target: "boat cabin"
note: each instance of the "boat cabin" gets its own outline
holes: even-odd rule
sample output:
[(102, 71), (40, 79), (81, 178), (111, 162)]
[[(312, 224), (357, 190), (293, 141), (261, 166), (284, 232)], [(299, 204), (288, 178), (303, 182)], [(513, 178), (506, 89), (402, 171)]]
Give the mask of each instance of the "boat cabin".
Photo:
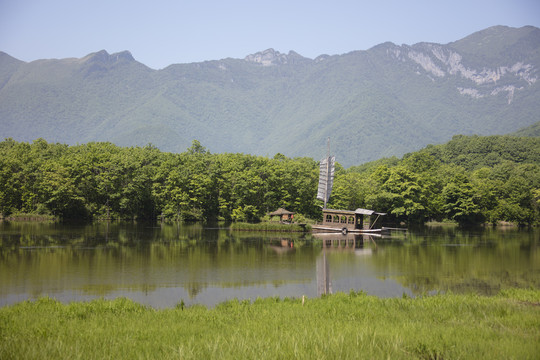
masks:
[[(335, 229), (343, 232), (354, 231), (367, 231), (375, 229), (375, 225), (380, 216), (387, 214), (385, 213), (381, 213), (366, 209), (359, 209), (353, 210), (345, 210), (323, 209), (323, 220), (321, 228)], [(366, 220), (363, 218), (367, 216)]]

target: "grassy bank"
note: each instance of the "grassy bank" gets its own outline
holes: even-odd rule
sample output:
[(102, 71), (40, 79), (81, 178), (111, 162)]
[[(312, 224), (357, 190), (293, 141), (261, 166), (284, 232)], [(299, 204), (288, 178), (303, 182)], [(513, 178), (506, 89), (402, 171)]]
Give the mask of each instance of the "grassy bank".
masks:
[(248, 302), (229, 301), (211, 309), (199, 306), (160, 310), (144, 307), (125, 299), (112, 301), (98, 300), (86, 303), (73, 303), (65, 305), (47, 298), (0, 308), (0, 359), (70, 359), (74, 358), (89, 359), (113, 358), (118, 359), (150, 358), (171, 359), (257, 359), (261, 358), (300, 359), (395, 358), (445, 359), (470, 358), (519, 359), (536, 358), (540, 352), (540, 290), (510, 290), (493, 297), (482, 297), (471, 295), (440, 295), (415, 299), (405, 298), (380, 299), (359, 293), (339, 294), (319, 299), (285, 299), (270, 298)]
[(248, 223), (240, 222), (236, 222), (231, 224), (230, 229), (238, 231), (258, 231), (281, 232), (304, 232), (312, 230), (310, 225), (308, 225), (290, 224), (275, 222)]
[(0, 214), (0, 220), (3, 221), (57, 221), (61, 220), (59, 218), (54, 216), (55, 215), (38, 214), (26, 213), (19, 213), (15, 214), (12, 214), (8, 216), (4, 216)]

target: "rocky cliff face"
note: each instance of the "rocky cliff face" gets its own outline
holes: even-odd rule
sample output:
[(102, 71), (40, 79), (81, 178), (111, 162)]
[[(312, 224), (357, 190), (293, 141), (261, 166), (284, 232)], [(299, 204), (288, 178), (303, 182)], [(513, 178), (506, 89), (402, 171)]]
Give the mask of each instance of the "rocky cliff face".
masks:
[(534, 64), (521, 61), (510, 63), (501, 62), (499, 66), (494, 67), (470, 68), (463, 63), (463, 56), (448, 46), (436, 44), (421, 44), (413, 46), (399, 46), (395, 45), (387, 50), (387, 55), (397, 61), (410, 61), (417, 65), (417, 74), (430, 77), (434, 82), (443, 78), (454, 77), (456, 81), (455, 89), (462, 95), (478, 99), (497, 95), (501, 93), (506, 93), (509, 105), (512, 102), (515, 92), (523, 90), (536, 83), (539, 77), (539, 68)]
[(305, 58), (293, 51), (291, 51), (287, 54), (283, 54), (271, 48), (266, 50), (249, 55), (244, 58), (245, 61), (259, 64), (263, 66), (271, 66), (289, 64), (295, 64), (304, 61), (311, 61), (307, 58)]

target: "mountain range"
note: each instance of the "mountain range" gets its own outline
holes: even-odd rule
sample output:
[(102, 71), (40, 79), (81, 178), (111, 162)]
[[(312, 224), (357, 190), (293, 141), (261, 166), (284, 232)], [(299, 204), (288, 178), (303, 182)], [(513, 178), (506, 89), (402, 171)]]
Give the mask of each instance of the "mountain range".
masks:
[(211, 152), (238, 152), (271, 156), (278, 153), (293, 157), (304, 156), (319, 158), (326, 155), (328, 138), (338, 162), (347, 167), (384, 157), (399, 156), (431, 144), (444, 143), (456, 135), (528, 134), (524, 128), (537, 129), (540, 116), (540, 29), (530, 26), (518, 28), (494, 26), (447, 44), (425, 43), (398, 45), (388, 42), (366, 50), (337, 55), (321, 55), (311, 60), (293, 51), (286, 54), (270, 49), (249, 55), (242, 59), (226, 59), (186, 64), (174, 64), (159, 70), (154, 70), (135, 60), (128, 51), (110, 54), (103, 50), (81, 58), (51, 59), (24, 62), (0, 51), (0, 137), (26, 141), (42, 138), (50, 142), (73, 144), (95, 141), (109, 141), (122, 146), (141, 146), (152, 144), (164, 151), (182, 152), (196, 139)]

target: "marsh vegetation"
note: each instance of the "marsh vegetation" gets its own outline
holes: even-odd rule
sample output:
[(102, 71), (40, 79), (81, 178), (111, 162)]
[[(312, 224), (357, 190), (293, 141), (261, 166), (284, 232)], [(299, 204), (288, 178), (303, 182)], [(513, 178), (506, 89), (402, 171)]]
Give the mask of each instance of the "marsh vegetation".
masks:
[(103, 358), (126, 359), (150, 358), (171, 359), (258, 359), (262, 358), (329, 359), (385, 358), (400, 359), (424, 359), (535, 358), (540, 350), (540, 292), (536, 290), (507, 290), (494, 297), (449, 294), (415, 298), (396, 298), (382, 299), (359, 292), (342, 293), (315, 299), (270, 298), (247, 301), (230, 300), (211, 309), (200, 306), (185, 307), (180, 303), (176, 308), (159, 310), (143, 306), (126, 299), (117, 299), (113, 301), (95, 300), (91, 302), (63, 304), (49, 298), (41, 298), (36, 301), (0, 308), (0, 359), (44, 359), (94, 359)]

